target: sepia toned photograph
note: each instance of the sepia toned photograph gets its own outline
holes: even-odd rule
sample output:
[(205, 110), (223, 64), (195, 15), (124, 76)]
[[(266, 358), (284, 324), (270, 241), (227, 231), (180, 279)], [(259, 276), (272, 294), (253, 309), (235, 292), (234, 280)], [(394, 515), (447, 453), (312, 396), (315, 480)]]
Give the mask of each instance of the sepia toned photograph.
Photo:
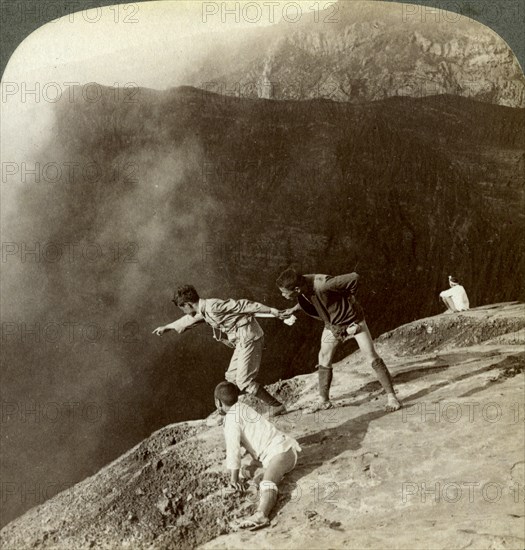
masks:
[(1, 0), (3, 67), (0, 86), (0, 244), (0, 550), (371, 549), (525, 549), (525, 150), (524, 0), (376, 1), (161, 0), (118, 3), (72, 0)]

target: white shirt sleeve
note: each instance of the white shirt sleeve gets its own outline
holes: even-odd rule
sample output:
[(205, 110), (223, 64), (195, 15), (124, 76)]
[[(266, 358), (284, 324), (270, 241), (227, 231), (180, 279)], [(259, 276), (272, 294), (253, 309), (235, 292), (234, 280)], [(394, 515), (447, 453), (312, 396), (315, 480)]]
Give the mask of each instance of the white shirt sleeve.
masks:
[(193, 315), (185, 315), (179, 319), (169, 324), (168, 326), (179, 334), (196, 324), (203, 322), (205, 320), (201, 314)]
[(224, 426), (224, 431), (226, 446), (226, 468), (231, 470), (240, 469), (241, 463), (241, 427), (240, 422), (236, 421), (235, 415), (229, 416), (227, 413)]
[(452, 288), (445, 290), (440, 293), (440, 297), (448, 297), (452, 298), (454, 294), (453, 288)]

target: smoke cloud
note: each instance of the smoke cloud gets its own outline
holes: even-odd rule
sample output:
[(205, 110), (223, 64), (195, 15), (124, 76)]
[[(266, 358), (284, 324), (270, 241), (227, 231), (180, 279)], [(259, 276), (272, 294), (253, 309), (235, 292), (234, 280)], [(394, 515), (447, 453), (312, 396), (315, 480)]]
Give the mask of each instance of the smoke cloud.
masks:
[[(161, 425), (190, 417), (200, 417), (213, 406), (209, 395), (186, 395), (183, 403), (181, 390), (188, 382), (188, 374), (197, 369), (198, 357), (189, 353), (198, 335), (188, 335), (181, 343), (152, 336), (152, 329), (180, 315), (169, 301), (173, 285), (190, 280), (199, 286), (202, 263), (202, 245), (207, 239), (206, 218), (215, 205), (202, 194), (191, 190), (202, 169), (202, 150), (198, 138), (183, 139), (171, 146), (149, 137), (156, 131), (150, 128), (126, 144), (127, 115), (146, 128), (149, 123), (144, 103), (119, 112), (123, 116), (112, 128), (105, 120), (123, 105), (111, 99), (107, 88), (105, 99), (96, 105), (61, 103), (41, 118), (38, 145), (17, 153), (13, 143), (3, 151), (3, 161), (11, 166), (2, 189), (2, 429), (11, 444), (3, 447), (2, 478), (5, 483), (15, 483), (21, 498), (11, 498), (4, 521), (11, 520), (12, 514), (40, 501), (22, 498), (29, 485), (47, 485), (46, 498), (92, 472)], [(101, 110), (104, 128), (98, 127), (92, 109)], [(195, 375), (191, 383), (198, 383), (202, 374)], [(179, 361), (173, 361), (175, 345)]]

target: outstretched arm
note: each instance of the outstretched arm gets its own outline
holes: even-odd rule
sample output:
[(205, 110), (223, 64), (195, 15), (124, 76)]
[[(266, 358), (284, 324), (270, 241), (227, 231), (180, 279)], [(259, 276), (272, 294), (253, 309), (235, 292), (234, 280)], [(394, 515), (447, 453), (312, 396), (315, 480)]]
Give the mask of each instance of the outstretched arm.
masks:
[(275, 309), (258, 302), (254, 302), (246, 299), (237, 300), (229, 299), (231, 300), (217, 301), (213, 306), (213, 310), (215, 313), (234, 314), (258, 314), (256, 313), (270, 314), (275, 317), (279, 317), (279, 311)]
[(200, 313), (194, 316), (190, 315), (186, 315), (179, 319), (171, 323), (164, 326), (160, 326), (153, 331), (153, 334), (160, 336), (168, 331), (173, 330), (180, 334), (186, 330), (193, 328), (198, 324), (204, 322), (204, 318)]

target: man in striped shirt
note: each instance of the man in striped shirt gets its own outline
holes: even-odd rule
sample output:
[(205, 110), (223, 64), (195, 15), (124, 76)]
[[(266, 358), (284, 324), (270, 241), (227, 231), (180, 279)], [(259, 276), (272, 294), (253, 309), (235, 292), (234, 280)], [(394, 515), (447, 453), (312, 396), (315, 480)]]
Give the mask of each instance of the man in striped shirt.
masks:
[(286, 311), (287, 316), (299, 310), (303, 310), (309, 315), (323, 321), (325, 325), (322, 335), (317, 367), (318, 369), (320, 402), (312, 408), (312, 412), (331, 407), (329, 392), (333, 377), (332, 360), (338, 344), (354, 337), (363, 355), (370, 361), (380, 383), (387, 395), (387, 411), (393, 411), (402, 407), (394, 391), (390, 374), (384, 362), (376, 351), (366, 323), (363, 310), (355, 298), (359, 275), (355, 273), (333, 276), (321, 274), (299, 274), (293, 269), (286, 269), (277, 280), (277, 284), (282, 294), (286, 299), (299, 301), (296, 306)]
[(263, 331), (255, 318), (256, 314), (278, 318), (282, 315), (278, 310), (259, 303), (246, 300), (201, 299), (193, 285), (186, 285), (178, 288), (172, 301), (184, 312), (185, 316), (169, 324), (157, 328), (152, 332), (160, 336), (165, 332), (172, 330), (181, 333), (201, 323), (206, 323), (212, 327), (214, 339), (235, 350), (225, 375), (226, 380), (235, 384), (242, 393), (248, 393), (253, 395), (268, 406), (268, 412), (270, 416), (276, 416), (285, 412), (285, 406), (256, 381), (261, 361), (263, 346)]

